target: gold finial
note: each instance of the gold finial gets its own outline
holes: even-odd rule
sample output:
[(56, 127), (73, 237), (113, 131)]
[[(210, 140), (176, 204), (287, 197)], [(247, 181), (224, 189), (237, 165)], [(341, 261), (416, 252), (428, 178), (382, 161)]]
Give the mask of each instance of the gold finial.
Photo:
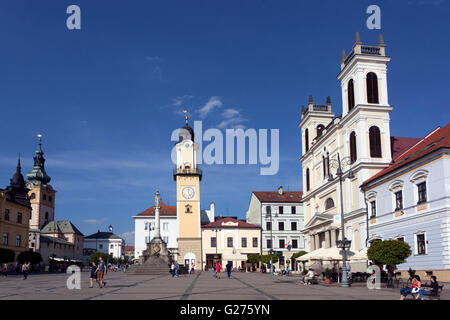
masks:
[(183, 112), (185, 115), (186, 125), (188, 125), (188, 120), (189, 118), (187, 114), (189, 112), (185, 109), (184, 108)]

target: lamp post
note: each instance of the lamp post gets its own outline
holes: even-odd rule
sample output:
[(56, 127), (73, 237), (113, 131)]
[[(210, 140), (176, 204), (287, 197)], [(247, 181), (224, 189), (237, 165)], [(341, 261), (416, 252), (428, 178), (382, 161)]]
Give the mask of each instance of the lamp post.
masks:
[[(346, 157), (340, 160), (339, 152), (337, 155), (338, 159), (329, 159), (329, 155), (327, 155), (327, 159), (330, 166), (334, 168), (337, 167), (336, 174), (339, 178), (340, 190), (340, 198), (341, 232), (341, 236), (342, 240), (337, 240), (337, 247), (342, 249), (343, 262), (341, 287), (345, 288), (349, 286), (347, 277), (346, 256), (346, 249), (350, 248), (351, 242), (345, 238), (345, 233), (343, 199), (343, 191), (342, 184), (344, 173), (342, 170), (342, 167), (350, 167), (346, 176), (350, 179), (354, 178), (354, 174), (350, 166), (351, 162), (350, 157)], [(330, 171), (328, 181), (333, 181), (334, 179)]]

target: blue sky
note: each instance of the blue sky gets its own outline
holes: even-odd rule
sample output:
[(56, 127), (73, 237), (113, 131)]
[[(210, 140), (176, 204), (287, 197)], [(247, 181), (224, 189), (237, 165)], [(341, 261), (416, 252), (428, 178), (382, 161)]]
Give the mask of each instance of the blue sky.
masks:
[[(274, 190), (281, 185), (290, 190), (301, 190), (301, 165), (298, 160), (301, 149), (299, 122), (301, 106), (311, 93), (316, 103), (325, 103), (326, 97), (331, 96), (335, 114), (341, 113), (340, 85), (337, 78), (341, 49), (351, 50), (355, 31), (359, 31), (364, 44), (375, 45), (380, 30), (367, 30), (365, 9), (372, 4), (380, 5), (382, 31), (387, 47), (387, 54), (392, 57), (388, 73), (389, 100), (394, 109), (391, 115), (391, 135), (420, 138), (439, 125), (448, 124), (450, 95), (449, 32), (450, 4), (448, 0), (372, 1), (136, 1), (48, 1), (0, 1), (0, 100), (1, 122), (0, 185), (5, 188), (15, 170), (17, 155), (21, 152), (24, 174), (31, 169), (37, 133), (43, 133), (47, 172), (52, 178), (51, 183), (57, 191), (56, 219), (71, 219), (86, 235), (113, 224), (116, 234), (126, 234), (134, 229), (132, 216), (152, 205), (154, 191), (159, 188), (165, 203), (175, 205), (175, 183), (172, 177), (170, 156), (172, 131), (184, 123), (180, 110), (187, 105), (194, 120), (203, 120), (203, 129), (239, 126), (258, 129), (280, 129), (280, 169), (276, 176), (260, 176), (258, 165), (225, 165), (205, 166), (201, 189), (202, 208), (214, 200), (218, 213), (244, 218), (252, 190)], [(72, 4), (81, 6), (82, 30), (70, 32), (66, 27), (66, 8)], [(202, 118), (199, 110), (209, 104), (213, 109)]]

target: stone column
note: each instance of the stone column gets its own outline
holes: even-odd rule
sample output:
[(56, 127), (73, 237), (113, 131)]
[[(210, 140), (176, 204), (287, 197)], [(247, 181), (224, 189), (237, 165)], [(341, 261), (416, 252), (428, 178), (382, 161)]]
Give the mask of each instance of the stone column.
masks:
[(337, 230), (333, 229), (329, 231), (331, 234), (331, 247), (335, 247), (336, 245), (336, 231)]
[(314, 251), (315, 249), (315, 242), (314, 235), (311, 235), (310, 238), (310, 251)]
[(319, 234), (315, 234), (314, 236), (315, 242), (315, 250), (320, 249), (320, 243)]
[(154, 238), (160, 238), (160, 195), (159, 191), (156, 191), (155, 196), (155, 231)]
[(328, 230), (326, 231), (325, 232), (325, 248), (330, 248), (330, 232), (332, 231)]

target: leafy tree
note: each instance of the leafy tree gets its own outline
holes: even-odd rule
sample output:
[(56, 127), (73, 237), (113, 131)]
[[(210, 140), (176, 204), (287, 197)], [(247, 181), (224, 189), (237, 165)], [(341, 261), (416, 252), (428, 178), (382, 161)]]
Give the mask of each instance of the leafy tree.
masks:
[(28, 262), (31, 264), (37, 264), (41, 262), (42, 261), (42, 257), (40, 253), (31, 251), (23, 251), (18, 255), (17, 260), (22, 264), (26, 262)]
[(299, 257), (304, 255), (308, 253), (309, 252), (304, 251), (300, 251), (295, 253), (291, 256), (295, 259), (297, 259)]
[[(264, 255), (260, 256), (260, 261), (266, 264), (270, 263), (270, 255), (268, 254), (266, 255)], [(272, 260), (274, 264), (277, 262), (278, 262), (278, 256), (275, 254), (272, 255)]]
[(15, 257), (15, 252), (9, 249), (4, 248), (0, 248), (0, 263), (4, 263), (13, 262)]
[(249, 254), (247, 257), (247, 262), (250, 263), (257, 263), (260, 259), (260, 255), (258, 254)]
[(113, 256), (110, 254), (109, 254), (101, 252), (94, 252), (90, 257), (90, 262), (94, 262), (98, 263), (99, 262), (99, 258), (102, 257), (104, 262), (106, 263), (108, 260), (108, 263), (114, 260)]
[(406, 258), (410, 256), (412, 252), (410, 247), (408, 243), (402, 241), (394, 240), (386, 240), (380, 241), (373, 242), (367, 252), (367, 255), (370, 260), (373, 260), (376, 265), (387, 265), (389, 269), (393, 269), (399, 264), (406, 262)]

